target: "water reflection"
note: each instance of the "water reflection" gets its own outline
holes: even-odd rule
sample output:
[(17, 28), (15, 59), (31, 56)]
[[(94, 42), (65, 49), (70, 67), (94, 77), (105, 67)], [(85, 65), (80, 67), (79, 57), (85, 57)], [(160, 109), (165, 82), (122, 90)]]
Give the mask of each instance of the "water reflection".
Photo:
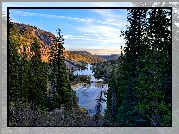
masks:
[[(90, 75), (91, 77), (91, 83), (89, 84), (81, 84), (74, 88), (75, 92), (76, 90), (77, 97), (79, 97), (79, 102), (78, 102), (80, 106), (81, 107), (87, 109), (89, 114), (95, 114), (95, 108), (96, 102), (95, 100), (99, 94), (101, 90), (104, 91), (106, 91), (108, 89), (108, 85), (107, 84), (103, 84), (98, 81), (100, 80), (95, 79), (95, 76), (94, 78), (93, 73), (91, 69), (90, 69), (92, 65), (88, 64), (88, 69), (84, 70), (80, 70), (74, 71), (74, 74), (83, 75)], [(102, 105), (101, 114), (104, 114), (104, 110), (106, 107), (106, 102), (103, 102)], [(104, 93), (102, 97), (105, 99)]]

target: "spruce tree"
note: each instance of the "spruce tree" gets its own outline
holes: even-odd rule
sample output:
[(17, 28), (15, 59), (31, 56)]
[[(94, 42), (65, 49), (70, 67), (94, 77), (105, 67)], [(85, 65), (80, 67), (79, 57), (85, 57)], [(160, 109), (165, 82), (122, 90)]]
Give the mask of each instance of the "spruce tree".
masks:
[(124, 37), (126, 40), (126, 45), (124, 49), (125, 56), (123, 58), (122, 70), (121, 75), (121, 81), (122, 79), (121, 85), (118, 89), (122, 97), (122, 104), (118, 106), (118, 125), (129, 126), (140, 126), (142, 121), (141, 118), (140, 114), (135, 110), (135, 107), (139, 100), (136, 96), (137, 94), (136, 89), (135, 91), (135, 87), (140, 82), (136, 79), (140, 73), (137, 67), (139, 66), (138, 60), (144, 48), (142, 38), (145, 33), (145, 31), (146, 21), (145, 21), (147, 9), (142, 9), (144, 10), (138, 9), (131, 9), (129, 10), (128, 11), (128, 21), (130, 24), (125, 32), (121, 33), (126, 36)]
[(149, 25), (147, 31), (149, 40), (148, 45), (150, 48), (147, 52), (147, 54), (140, 59), (143, 63), (145, 65), (141, 70), (140, 77), (139, 75), (140, 84), (140, 88), (138, 87), (137, 91), (141, 93), (140, 97), (142, 96), (146, 96), (145, 98), (143, 97), (141, 101), (137, 106), (138, 107), (138, 111), (146, 118), (150, 121), (151, 126), (170, 126), (171, 124), (171, 118), (170, 120), (171, 112), (171, 65), (171, 51), (171, 31), (168, 29), (171, 25), (171, 18), (167, 18), (167, 14), (169, 15), (166, 10), (158, 9), (152, 9), (149, 13), (150, 17), (148, 23), (149, 21)]
[(30, 92), (31, 92), (29, 100), (30, 99), (34, 102), (36, 106), (41, 107), (39, 108), (44, 109), (46, 108), (47, 98), (47, 71), (45, 67), (45, 63), (42, 63), (41, 57), (40, 44), (39, 45), (38, 41), (36, 37), (33, 39), (34, 41), (31, 45), (31, 49), (33, 53), (31, 57), (30, 63), (31, 69), (31, 87)]
[(12, 35), (16, 35), (17, 33), (17, 29), (14, 28), (12, 23), (9, 19), (9, 32), (8, 49), (9, 49), (8, 54), (9, 52), (8, 61), (8, 65), (9, 77), (8, 81), (9, 87), (8, 92), (9, 90), (9, 101), (18, 101), (20, 96), (19, 81), (17, 78), (19, 77), (18, 71), (19, 69), (19, 62), (20, 56), (19, 56), (17, 51), (18, 45), (16, 41), (12, 36)]
[[(153, 9), (149, 10), (145, 9), (129, 9), (128, 12), (128, 21), (130, 25), (128, 26), (126, 31), (122, 33), (126, 41), (126, 45), (124, 49), (125, 54), (122, 58), (122, 64), (118, 67), (117, 76), (114, 80), (114, 73), (113, 75), (113, 79), (109, 82), (109, 86), (107, 100), (107, 112), (112, 113), (112, 111), (110, 111), (110, 107), (112, 107), (112, 100), (114, 92), (112, 88), (116, 87), (117, 89), (116, 96), (117, 94), (116, 103), (116, 115), (114, 121), (116, 126), (170, 126), (171, 124), (171, 70), (171, 61), (171, 17), (171, 11), (169, 10)], [(146, 17), (148, 13), (149, 18)], [(117, 81), (117, 83), (113, 81)]]
[(71, 109), (73, 102), (75, 95), (74, 97), (74, 93), (72, 90), (68, 79), (66, 70), (66, 66), (64, 62), (64, 55), (63, 57), (64, 46), (63, 48), (64, 40), (63, 35), (61, 35), (61, 31), (62, 30), (58, 29), (58, 34), (57, 38), (52, 45), (51, 48), (50, 57), (49, 55), (50, 63), (51, 67), (50, 65), (51, 70), (50, 74), (51, 88), (52, 95), (50, 99), (53, 106), (52, 106), (53, 108), (51, 109), (57, 108), (61, 108), (61, 107), (63, 104), (65, 108), (70, 109)]

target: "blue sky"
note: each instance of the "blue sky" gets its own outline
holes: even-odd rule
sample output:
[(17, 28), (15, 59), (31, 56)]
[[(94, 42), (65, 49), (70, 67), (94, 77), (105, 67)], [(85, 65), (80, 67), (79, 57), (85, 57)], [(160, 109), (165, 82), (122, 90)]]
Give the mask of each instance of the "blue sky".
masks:
[[(126, 19), (127, 15), (127, 10), (123, 9), (10, 9), (10, 16), (13, 21), (31, 25), (50, 32), (56, 35), (56, 29), (60, 28), (65, 39), (64, 46), (67, 51), (87, 51), (93, 54), (120, 54), (120, 46), (125, 44), (124, 38), (119, 37), (121, 29), (125, 31), (127, 23)], [(113, 3), (93, 3), (95, 2), (87, 4), (87, 3), (81, 5), (74, 3), (71, 5), (77, 6), (106, 6), (118, 6)], [(20, 3), (3, 3), (5, 7), (12, 6), (10, 7), (17, 6), (17, 7), (24, 6), (33, 6), (26, 3)], [(41, 6), (59, 6), (63, 3), (49, 3), (51, 4), (45, 3), (42, 4), (38, 2), (38, 3), (32, 5)], [(123, 6), (129, 6), (125, 3), (118, 5)], [(63, 6), (67, 6), (68, 5), (64, 3)], [(4, 8), (5, 13), (6, 9)]]

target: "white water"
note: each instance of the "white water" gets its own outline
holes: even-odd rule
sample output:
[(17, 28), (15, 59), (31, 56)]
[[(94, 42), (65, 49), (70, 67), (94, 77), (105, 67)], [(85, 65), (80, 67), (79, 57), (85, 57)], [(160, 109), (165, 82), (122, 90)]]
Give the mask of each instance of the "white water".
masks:
[[(95, 114), (95, 110), (96, 102), (95, 100), (99, 94), (100, 91), (102, 90), (106, 90), (108, 89), (108, 85), (106, 83), (102, 88), (101, 86), (97, 86), (96, 83), (97, 79), (95, 79), (93, 75), (92, 70), (90, 70), (90, 67), (93, 65), (88, 64), (88, 69), (84, 70), (80, 70), (74, 71), (74, 74), (83, 75), (90, 75), (91, 77), (91, 84), (87, 84), (86, 86), (82, 85), (82, 84), (78, 86), (74, 89), (76, 92), (78, 98), (79, 96), (79, 102), (78, 102), (80, 107), (87, 109), (89, 114)], [(104, 111), (106, 107), (106, 102), (104, 102), (102, 103), (101, 114), (104, 114)], [(106, 99), (104, 96), (103, 94), (103, 98)]]

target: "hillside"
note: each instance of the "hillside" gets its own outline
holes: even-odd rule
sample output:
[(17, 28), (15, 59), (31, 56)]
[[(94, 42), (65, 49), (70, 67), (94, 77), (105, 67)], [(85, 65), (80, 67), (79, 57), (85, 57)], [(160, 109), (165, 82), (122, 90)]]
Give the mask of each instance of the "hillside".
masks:
[(37, 27), (24, 24), (14, 23), (13, 24), (13, 25), (16, 29), (18, 33), (17, 35), (13, 35), (15, 40), (20, 44), (18, 52), (20, 53), (25, 51), (28, 58), (31, 54), (32, 54), (30, 45), (33, 41), (35, 36), (36, 37), (37, 37), (39, 44), (40, 42), (41, 48), (41, 57), (43, 62), (48, 62), (48, 52), (50, 52), (50, 46), (52, 42), (52, 40), (56, 39), (55, 35), (52, 34), (52, 33), (42, 30), (38, 29)]
[(98, 56), (93, 55), (90, 53), (86, 51), (66, 51), (65, 56), (67, 58), (71, 60), (73, 60), (77, 62), (83, 62), (81, 61), (89, 63), (101, 62), (106, 61), (104, 59), (100, 58), (96, 57)]
[(120, 56), (120, 54), (112, 54), (110, 55), (95, 55), (98, 56), (100, 58), (107, 60), (115, 60), (119, 58)]
[[(30, 44), (33, 42), (35, 36), (36, 37), (37, 37), (39, 44), (40, 42), (41, 48), (41, 58), (43, 62), (48, 62), (48, 59), (51, 45), (53, 41), (54, 40), (56, 39), (55, 35), (50, 32), (45, 31), (38, 28), (37, 27), (24, 24), (16, 23), (13, 22), (14, 27), (15, 27), (18, 32), (18, 34), (17, 35), (13, 35), (13, 37), (20, 45), (18, 51), (20, 53), (25, 51), (26, 53), (27, 58), (29, 58), (32, 53)], [(101, 62), (105, 60), (102, 59), (97, 57), (86, 51), (65, 51), (65, 48), (64, 51), (65, 62), (67, 69), (71, 69), (76, 70), (83, 66), (87, 63)]]

